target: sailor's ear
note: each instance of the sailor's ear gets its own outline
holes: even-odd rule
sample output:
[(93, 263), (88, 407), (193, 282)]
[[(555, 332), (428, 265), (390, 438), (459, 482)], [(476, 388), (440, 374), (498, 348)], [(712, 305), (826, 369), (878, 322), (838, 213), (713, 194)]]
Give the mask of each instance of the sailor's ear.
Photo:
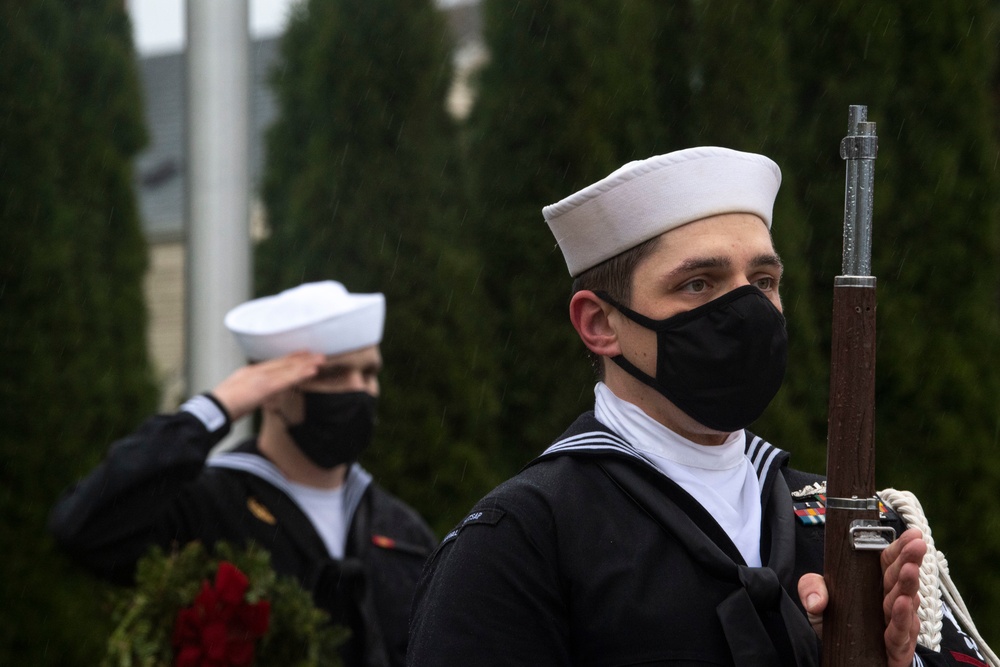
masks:
[(612, 306), (598, 297), (592, 290), (580, 290), (573, 295), (570, 302), (570, 318), (573, 325), (584, 344), (593, 353), (602, 356), (612, 357), (621, 354), (617, 330), (611, 316), (614, 311)]

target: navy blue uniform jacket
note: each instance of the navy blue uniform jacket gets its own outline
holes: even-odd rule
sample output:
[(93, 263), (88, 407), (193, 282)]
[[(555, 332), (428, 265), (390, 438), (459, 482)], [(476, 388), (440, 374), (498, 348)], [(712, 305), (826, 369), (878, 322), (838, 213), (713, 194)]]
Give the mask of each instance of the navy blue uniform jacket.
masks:
[[(128, 584), (133, 580), (136, 562), (153, 544), (168, 549), (197, 539), (208, 545), (222, 540), (239, 546), (252, 540), (270, 551), (276, 572), (297, 578), (336, 622), (350, 626), (353, 636), (344, 650), (345, 665), (371, 667), (404, 664), (410, 602), (423, 562), (438, 541), (417, 513), (373, 482), (363, 488), (350, 524), (344, 560), (333, 559), (307, 517), (288, 495), (271, 483), (249, 472), (204, 465), (210, 450), (228, 431), (228, 427), (211, 434), (195, 416), (185, 412), (153, 417), (131, 435), (113, 444), (107, 457), (92, 473), (64, 494), (50, 515), (50, 528), (57, 542), (68, 554), (96, 574), (114, 582)], [(240, 446), (241, 452), (259, 457), (254, 440)]]
[[(646, 462), (637, 451), (586, 412), (548, 452), (482, 499), (433, 554), (417, 588), (407, 665), (414, 666), (596, 666), (819, 665), (819, 643), (798, 601), (797, 582), (802, 573), (822, 571), (823, 526), (802, 524), (795, 516), (792, 493), (823, 478), (787, 468), (788, 454), (747, 433), (747, 453), (758, 474), (762, 491), (761, 568), (750, 568), (720, 526), (689, 494)], [(921, 650), (922, 664), (953, 664), (949, 656)]]

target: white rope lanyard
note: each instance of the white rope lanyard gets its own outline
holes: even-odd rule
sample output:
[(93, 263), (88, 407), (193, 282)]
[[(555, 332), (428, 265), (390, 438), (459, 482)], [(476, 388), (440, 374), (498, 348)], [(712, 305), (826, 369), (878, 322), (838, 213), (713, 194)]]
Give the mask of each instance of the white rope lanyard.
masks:
[(918, 643), (940, 653), (942, 621), (942, 600), (948, 605), (960, 627), (974, 642), (992, 667), (1000, 667), (1000, 660), (980, 635), (960, 594), (950, 577), (947, 560), (942, 552), (935, 548), (931, 531), (919, 500), (910, 492), (889, 488), (877, 493), (882, 501), (902, 517), (907, 526), (919, 529), (927, 545), (927, 550), (920, 569), (920, 582), (919, 587), (921, 599), (918, 615), (920, 622), (920, 631)]

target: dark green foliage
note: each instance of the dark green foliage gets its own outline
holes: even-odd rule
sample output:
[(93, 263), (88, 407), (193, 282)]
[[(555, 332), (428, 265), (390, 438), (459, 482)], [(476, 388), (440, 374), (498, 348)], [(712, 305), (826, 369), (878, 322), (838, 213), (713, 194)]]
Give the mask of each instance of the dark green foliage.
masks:
[(506, 466), (525, 460), (554, 438), (577, 410), (591, 404), (585, 357), (565, 315), (569, 279), (539, 210), (629, 160), (695, 144), (717, 144), (769, 154), (783, 167), (783, 186), (775, 208), (774, 241), (786, 264), (782, 291), (791, 339), (790, 366), (784, 388), (754, 430), (794, 452), (797, 466), (824, 469), (832, 286), (841, 261), (844, 171), (838, 145), (846, 130), (848, 104), (866, 104), (880, 131), (880, 156), (876, 165), (874, 267), (879, 279), (878, 424), (879, 482), (913, 490), (923, 499), (941, 547), (950, 555), (954, 573), (988, 636), (1000, 615), (1000, 584), (990, 565), (1000, 547), (1000, 522), (984, 518), (1000, 485), (1000, 469), (991, 456), (1000, 426), (997, 401), (1000, 366), (998, 224), (996, 173), (996, 3), (919, 2), (900, 7), (857, 1), (838, 3), (767, 1), (666, 3), (618, 2), (484, 2), (486, 39), (493, 59), (480, 78), (480, 95), (468, 127), (468, 173), (480, 212), (481, 246), (488, 249), (485, 280), (504, 318), (497, 334), (505, 377), (502, 430), (511, 447)]
[(283, 62), (273, 77), (281, 115), (268, 138), (268, 160), (264, 190), (272, 235), (257, 252), (257, 293), (266, 294), (310, 280), (335, 279), (354, 292), (381, 291), (387, 296), (387, 320), (382, 348), (385, 364), (375, 447), (363, 461), (385, 486), (416, 505), (440, 533), (451, 528), (466, 507), (503, 476), (487, 465), (496, 442), (494, 423), (497, 400), (491, 383), (496, 377), (491, 351), (484, 346), (493, 316), (480, 280), (480, 262), (469, 239), (469, 224), (461, 191), (452, 125), (443, 104), (450, 77), (450, 48), (442, 17), (429, 0), (325, 0), (307, 3), (292, 20), (282, 43)]
[(792, 82), (788, 75), (791, 57), (780, 3), (757, 1), (698, 3), (696, 31), (698, 38), (694, 54), (697, 82), (691, 103), (694, 110), (690, 131), (691, 145), (719, 145), (768, 155), (782, 167), (782, 187), (775, 205), (772, 229), (774, 243), (785, 264), (781, 290), (789, 334), (789, 369), (783, 387), (763, 417), (751, 429), (795, 454), (794, 463), (806, 469), (822, 470), (825, 464), (826, 363), (829, 351), (818, 334), (817, 314), (812, 307), (813, 268), (807, 252), (811, 231), (804, 221), (800, 203), (793, 195), (802, 181), (809, 183), (809, 173), (790, 168), (797, 156), (798, 121)]
[(277, 576), (273, 570), (268, 552), (253, 545), (245, 549), (235, 549), (225, 543), (218, 543), (210, 554), (199, 542), (192, 542), (175, 552), (166, 555), (156, 546), (138, 562), (135, 588), (120, 590), (114, 597), (114, 618), (116, 626), (109, 637), (102, 667), (171, 667), (173, 660), (172, 634), (179, 611), (193, 605), (204, 583), (214, 587), (220, 563), (226, 560), (246, 576), (248, 583), (243, 600), (252, 605), (265, 600), (270, 609), (267, 631), (256, 644), (254, 665), (258, 667), (338, 667), (341, 663), (337, 649), (349, 635), (349, 630), (329, 624), (329, 614), (315, 606), (311, 595), (292, 578)]
[(948, 554), (953, 573), (986, 637), (996, 643), (996, 619), (1000, 619), (1000, 579), (992, 565), (1000, 548), (1000, 525), (982, 515), (1000, 488), (1000, 467), (993, 463), (998, 423), (997, 397), (1000, 393), (1000, 325), (997, 307), (1000, 194), (996, 184), (996, 106), (990, 90), (995, 77), (996, 35), (989, 33), (990, 3), (944, 3), (927, 1), (893, 7), (861, 2), (840, 3), (835, 8), (812, 3), (794, 5), (795, 67), (803, 138), (799, 171), (839, 175), (818, 180), (796, 191), (814, 231), (812, 246), (817, 315), (828, 318), (832, 276), (840, 272), (843, 165), (835, 151), (846, 130), (847, 104), (867, 104), (880, 133), (876, 166), (873, 269), (879, 280), (876, 438), (879, 483), (912, 490), (922, 499), (939, 547)]
[[(484, 0), (482, 8), (490, 62), (477, 78), (478, 99), (460, 137), (461, 167), (456, 169), (441, 108), (447, 66), (437, 18), (421, 3), (314, 3), (292, 24), (278, 81), (283, 117), (272, 133), (267, 192), (273, 235), (258, 254), (262, 294), (309, 279), (337, 278), (354, 290), (383, 290), (389, 298), (381, 437), (370, 464), (441, 527), (455, 520), (490, 480), (507, 476), (556, 437), (577, 412), (593, 404), (587, 357), (566, 316), (570, 279), (540, 210), (631, 160), (697, 144), (715, 144), (770, 154), (783, 168), (783, 185), (775, 208), (774, 238), (785, 264), (782, 292), (791, 340), (790, 365), (784, 388), (754, 430), (792, 452), (799, 467), (824, 469), (832, 283), (840, 271), (844, 164), (838, 153), (850, 104), (866, 104), (880, 131), (880, 156), (876, 166), (874, 267), (879, 279), (878, 433), (879, 481), (918, 492), (982, 628), (992, 628), (1000, 616), (1000, 584), (989, 565), (1000, 546), (1000, 522), (981, 519), (1000, 485), (991, 455), (998, 430), (999, 354), (996, 159), (996, 3), (920, 1), (900, 7), (861, 2), (582, 0)], [(419, 40), (404, 26), (422, 25)]]
[(154, 404), (155, 394), (145, 350), (145, 317), (141, 284), (146, 258), (131, 187), (131, 159), (144, 140), (129, 26), (122, 3), (12, 2), (0, 2), (0, 222), (0, 446), (4, 458), (0, 471), (0, 547), (5, 555), (0, 587), (5, 621), (0, 626), (0, 664), (94, 665), (107, 624), (92, 581), (53, 552), (45, 531), (46, 514), (59, 492), (96, 461), (108, 441), (130, 429)]
[[(451, 45), (430, 0), (310, 1), (290, 23), (275, 84), (282, 116), (271, 132), (265, 190), (272, 234), (257, 252), (258, 294), (271, 293), (307, 280), (338, 279), (353, 291), (383, 291), (388, 301), (379, 432), (364, 464), (443, 532), (485, 491), (544, 448), (592, 398), (589, 362), (566, 316), (570, 279), (540, 210), (628, 161), (696, 144), (717, 144), (769, 154), (783, 167), (783, 185), (775, 208), (774, 240), (787, 265), (782, 290), (791, 339), (791, 362), (785, 386), (754, 430), (795, 454), (796, 466), (823, 469), (832, 280), (840, 271), (844, 164), (837, 155), (849, 104), (866, 104), (881, 136), (876, 172), (874, 266), (879, 279), (878, 406), (879, 482), (917, 492), (981, 629), (994, 641), (1000, 612), (1000, 578), (993, 565), (1000, 548), (1000, 523), (989, 513), (1000, 485), (1000, 467), (995, 463), (1000, 387), (1000, 195), (997, 191), (997, 3), (918, 0), (901, 6), (867, 2), (592, 0), (483, 0), (485, 35), (492, 60), (478, 79), (479, 99), (459, 138), (443, 110)], [(140, 287), (145, 258), (130, 187), (129, 162), (143, 140), (132, 54), (121, 2), (0, 1), (0, 449), (0, 542), (4, 555), (0, 664), (94, 665), (110, 627), (102, 589), (54, 553), (44, 533), (44, 519), (58, 491), (97, 461), (106, 443), (132, 426), (153, 407)]]
[[(578, 412), (592, 404), (592, 376), (583, 347), (567, 319), (570, 280), (562, 258), (542, 217), (541, 208), (604, 176), (628, 160), (649, 157), (654, 149), (677, 144), (676, 134), (664, 118), (677, 118), (685, 108), (689, 78), (683, 66), (669, 66), (653, 57), (669, 45), (684, 43), (688, 17), (682, 6), (667, 11), (665, 20), (657, 3), (598, 0), (583, 3), (534, 1), (513, 3), (487, 0), (483, 6), (486, 42), (492, 58), (479, 80), (479, 97), (469, 122), (467, 156), (479, 244), (485, 249), (484, 280), (502, 315), (494, 345), (502, 354), (503, 392), (501, 431), (507, 443), (504, 465), (514, 471), (552, 441)], [(670, 54), (680, 65), (687, 60), (680, 48)]]

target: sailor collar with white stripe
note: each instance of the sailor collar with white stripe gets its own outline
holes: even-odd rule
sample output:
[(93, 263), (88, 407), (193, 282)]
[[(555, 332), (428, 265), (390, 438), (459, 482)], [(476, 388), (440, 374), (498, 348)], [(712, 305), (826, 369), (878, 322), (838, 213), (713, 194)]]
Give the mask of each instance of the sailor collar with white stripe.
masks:
[[(587, 413), (583, 419), (577, 421), (565, 437), (554, 443), (531, 463), (565, 454), (612, 454), (623, 455), (643, 463), (655, 469), (656, 465), (644, 453), (600, 423), (592, 413)], [(770, 474), (778, 469), (789, 457), (788, 453), (774, 446), (750, 432), (746, 432), (746, 445), (745, 452), (764, 488), (763, 483)]]
[[(269, 483), (282, 491), (298, 505), (294, 491), (288, 481), (274, 464), (262, 456), (246, 452), (223, 452), (209, 458), (206, 462), (207, 466), (231, 469), (249, 473)], [(342, 488), (343, 492), (343, 505), (345, 524), (349, 524), (365, 492), (372, 480), (372, 476), (357, 463), (353, 463), (347, 470)]]

